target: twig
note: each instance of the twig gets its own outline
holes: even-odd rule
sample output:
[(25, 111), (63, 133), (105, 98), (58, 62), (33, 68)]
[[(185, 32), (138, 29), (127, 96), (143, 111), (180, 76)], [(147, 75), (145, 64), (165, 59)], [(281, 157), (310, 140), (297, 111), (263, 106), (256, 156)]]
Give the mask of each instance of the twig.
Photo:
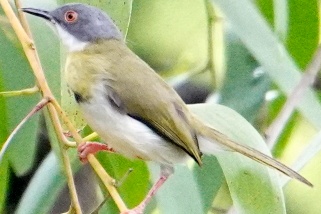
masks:
[(213, 6), (211, 1), (207, 0), (204, 1), (207, 15), (207, 30), (208, 28), (207, 34), (208, 38), (207, 59), (207, 63), (206, 67), (212, 71), (212, 80), (215, 88), (216, 84), (216, 77), (215, 66), (213, 60), (214, 55), (213, 44), (213, 24), (215, 20), (215, 14)]
[[(97, 174), (101, 179), (103, 183), (107, 189), (121, 212), (128, 210), (125, 204), (121, 198), (117, 190), (114, 186), (113, 183), (114, 179), (108, 174), (99, 162), (95, 157), (94, 155), (90, 154), (89, 154), (87, 158), (89, 162)], [(78, 144), (82, 142), (83, 142), (83, 140), (71, 123), (67, 116), (66, 115), (62, 110), (60, 106), (56, 100), (53, 100), (51, 103), (57, 111), (58, 112), (59, 112), (62, 119), (63, 120), (70, 131), (74, 139)], [(95, 134), (93, 133), (92, 137)]]
[(107, 201), (111, 198), (110, 195), (107, 195), (104, 199), (97, 207), (94, 211), (91, 212), (91, 214), (99, 214), (99, 211)]
[(106, 187), (109, 192), (109, 193), (114, 200), (117, 206), (120, 210), (122, 212), (128, 210), (125, 204), (121, 198), (117, 190), (113, 184), (113, 178), (109, 176), (105, 170), (94, 156), (95, 155), (89, 154), (87, 157), (88, 160), (92, 166), (96, 166), (93, 168), (97, 174), (100, 178), (106, 178), (108, 179), (103, 179), (102, 181)]
[(309, 64), (304, 73), (300, 81), (293, 90), (280, 112), (276, 118), (266, 131), (265, 133), (266, 137), (266, 141), (269, 147), (272, 148), (274, 147), (279, 137), (287, 122), (291, 116), (295, 108), (300, 101), (303, 96), (308, 88), (312, 85), (316, 78), (318, 73), (321, 68), (321, 46), (319, 46), (314, 55), (312, 60)]
[(94, 132), (90, 134), (83, 138), (85, 142), (86, 141), (89, 141), (99, 136), (98, 135), (96, 132)]
[(26, 116), (15, 128), (11, 133), (7, 139), (4, 143), (1, 149), (0, 154), (0, 162), (1, 162), (4, 155), (11, 141), (16, 134), (20, 129), (29, 119), (30, 118), (36, 113), (40, 110), (46, 105), (48, 104), (49, 100), (48, 98), (43, 98)]
[(126, 172), (121, 179), (115, 181), (114, 184), (115, 187), (119, 188), (128, 177), (133, 171), (133, 168), (129, 168)]
[(15, 5), (17, 9), (18, 7), (18, 16), (22, 26), (25, 31), (29, 37), (33, 40), (29, 25), (28, 24), (26, 20), (25, 14), (19, 9), (21, 8), (21, 4), (20, 0), (15, 0)]
[[(60, 122), (59, 117), (60, 116), (62, 120), (67, 126), (73, 137), (78, 144), (82, 143), (83, 140), (66, 115), (54, 97), (48, 85), (43, 72), (38, 55), (36, 51), (32, 40), (23, 29), (20, 23), (11, 8), (7, 0), (0, 0), (1, 5), (8, 18), (8, 19), (12, 26), (21, 43), (28, 60), (32, 69), (37, 80), (38, 85), (43, 95), (50, 98), (50, 103), (48, 106), (49, 114), (53, 124), (56, 133), (59, 139), (59, 143), (64, 143), (66, 145), (60, 144), (63, 160), (65, 172), (66, 173), (68, 186), (70, 190), (70, 194), (73, 208), (75, 209), (76, 213), (81, 213), (81, 209), (78, 200), (71, 171), (69, 158), (66, 153), (67, 147), (71, 146), (75, 146), (75, 144), (68, 145), (62, 135), (62, 130)], [(98, 161), (93, 155), (89, 155), (88, 160), (103, 182), (110, 193), (121, 212), (128, 210), (112, 183), (113, 180), (107, 173)]]
[(219, 10), (218, 12), (213, 5), (213, 2), (209, 0), (204, 0), (205, 7), (207, 15), (207, 30), (208, 44), (207, 65), (206, 67), (211, 71), (212, 75), (213, 86), (216, 88), (220, 87), (219, 86), (219, 81), (218, 74), (222, 74), (225, 69), (224, 56), (223, 51), (224, 53), (224, 49), (223, 30), (222, 19), (216, 14), (219, 14)]
[(33, 86), (35, 87), (20, 90), (12, 91), (10, 91), (0, 92), (0, 96), (8, 97), (17, 96), (23, 95), (27, 95), (36, 94), (34, 93), (39, 92), (39, 88), (37, 86)]
[[(37, 80), (38, 86), (42, 92), (44, 97), (48, 97), (50, 101), (54, 100), (53, 96), (49, 88), (44, 75), (37, 52), (36, 53), (35, 48), (33, 42), (24, 30), (16, 16), (7, 0), (0, 0), (0, 3), (3, 9), (21, 44), (32, 69)], [(69, 157), (63, 154), (67, 152), (60, 146), (62, 154), (65, 172), (67, 177), (67, 181), (70, 192), (71, 202), (74, 209), (76, 213), (80, 214), (82, 213), (75, 187), (73, 177), (70, 168), (70, 164)], [(49, 104), (49, 115), (53, 118), (57, 112)], [(58, 134), (57, 126), (60, 125), (54, 123), (55, 130)]]

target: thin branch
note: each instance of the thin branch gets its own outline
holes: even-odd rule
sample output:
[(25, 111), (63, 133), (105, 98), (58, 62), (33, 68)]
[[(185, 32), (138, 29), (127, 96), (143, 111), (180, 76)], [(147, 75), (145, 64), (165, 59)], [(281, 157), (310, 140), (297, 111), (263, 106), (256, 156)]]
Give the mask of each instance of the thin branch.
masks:
[[(21, 25), (18, 19), (12, 9), (8, 1), (6, 0), (0, 0), (0, 3), (19, 40), (22, 45), (24, 51), (32, 69), (35, 76), (37, 80), (38, 86), (42, 92), (44, 97), (48, 97), (50, 101), (53, 101), (54, 99), (50, 89), (49, 88), (43, 72), (37, 52), (35, 50), (34, 44), (30, 37), (27, 34)], [(75, 187), (73, 178), (72, 173), (70, 169), (70, 163), (69, 158), (65, 153), (65, 149), (60, 145), (64, 166), (64, 171), (66, 175), (67, 179), (68, 186), (70, 191), (71, 202), (74, 209), (76, 213), (80, 214), (82, 213)], [(57, 112), (49, 104), (49, 113), (51, 116), (53, 118)], [(60, 125), (53, 124), (55, 128)], [(55, 131), (59, 131), (56, 128)]]
[(312, 60), (309, 64), (304, 73), (300, 81), (293, 90), (280, 112), (276, 118), (266, 131), (265, 133), (266, 137), (266, 141), (269, 147), (272, 148), (274, 147), (282, 131), (293, 113), (295, 108), (300, 101), (304, 95), (306, 91), (314, 82), (321, 67), (321, 46), (319, 46), (314, 55)]
[(12, 91), (10, 91), (0, 92), (0, 96), (9, 97), (24, 95), (31, 95), (36, 93), (40, 91), (38, 87), (39, 86), (33, 86), (35, 87), (20, 90)]
[[(123, 212), (127, 210), (128, 210), (125, 204), (121, 198), (117, 190), (114, 186), (113, 183), (114, 179), (108, 174), (99, 162), (95, 157), (94, 155), (90, 154), (89, 154), (87, 158), (89, 162), (97, 174), (100, 178), (112, 197), (120, 211)], [(66, 115), (56, 100), (53, 100), (51, 103), (60, 115), (63, 121), (70, 131), (70, 132), (74, 139), (78, 144), (82, 142), (83, 142), (83, 140)], [(94, 134), (93, 132), (92, 137)]]
[(7, 139), (4, 143), (1, 149), (0, 154), (0, 162), (1, 162), (6, 151), (9, 146), (10, 143), (13, 138), (24, 124), (36, 113), (40, 110), (46, 105), (48, 104), (49, 100), (48, 98), (43, 98), (26, 116), (14, 129), (11, 133)]
[(89, 154), (87, 157), (88, 160), (92, 166), (96, 166), (93, 168), (97, 174), (100, 178), (106, 178), (108, 179), (103, 179), (102, 181), (106, 187), (109, 192), (109, 193), (114, 200), (117, 206), (120, 210), (122, 212), (128, 210), (125, 204), (118, 193), (116, 188), (113, 184), (114, 179), (108, 175), (106, 171), (105, 170), (94, 156), (95, 155)]
[(120, 187), (129, 176), (133, 171), (133, 168), (129, 168), (123, 176), (119, 180), (115, 180), (114, 182), (114, 186), (118, 188)]
[(17, 9), (18, 7), (18, 16), (21, 24), (23, 28), (29, 37), (30, 38), (33, 40), (29, 25), (28, 24), (26, 20), (25, 13), (24, 14), (22, 10), (20, 10), (21, 6), (21, 4), (20, 0), (15, 0), (15, 5)]
[[(37, 80), (38, 86), (43, 94), (45, 96), (50, 98), (50, 103), (48, 106), (49, 114), (51, 119), (60, 143), (65, 142), (62, 136), (62, 130), (59, 118), (59, 116), (67, 126), (73, 137), (78, 144), (82, 143), (83, 140), (66, 115), (54, 97), (48, 85), (43, 72), (38, 55), (35, 49), (33, 42), (27, 34), (23, 29), (20, 23), (11, 8), (7, 0), (0, 0), (1, 5), (9, 20), (21, 43), (35, 76)], [(88, 160), (109, 191), (114, 200), (121, 212), (126, 211), (127, 208), (112, 183), (113, 180), (107, 173), (98, 161), (93, 155), (89, 155)], [(68, 185), (70, 189), (71, 199), (73, 207), (77, 213), (81, 213), (81, 211), (78, 200), (71, 171), (69, 158), (66, 154), (66, 147), (71, 146), (75, 146), (74, 144), (70, 145), (66, 144), (63, 147), (61, 143), (60, 146), (64, 163), (64, 167), (67, 178)]]
[(83, 138), (85, 142), (86, 141), (92, 141), (90, 140), (94, 139), (98, 137), (98, 134), (95, 132), (92, 133)]
[(206, 67), (210, 70), (212, 71), (212, 80), (215, 88), (216, 84), (216, 76), (215, 67), (213, 59), (214, 55), (213, 44), (213, 24), (215, 20), (215, 14), (213, 6), (211, 1), (207, 0), (205, 0), (205, 5), (207, 16), (207, 28), (208, 50), (207, 48), (208, 59)]
[(223, 74), (225, 69), (224, 56), (224, 39), (223, 32), (224, 34), (222, 18), (219, 16), (220, 13), (214, 6), (212, 1), (208, 0), (204, 0), (207, 16), (207, 35), (208, 39), (207, 60), (207, 68), (211, 71), (213, 84), (215, 88), (219, 88), (219, 74)]

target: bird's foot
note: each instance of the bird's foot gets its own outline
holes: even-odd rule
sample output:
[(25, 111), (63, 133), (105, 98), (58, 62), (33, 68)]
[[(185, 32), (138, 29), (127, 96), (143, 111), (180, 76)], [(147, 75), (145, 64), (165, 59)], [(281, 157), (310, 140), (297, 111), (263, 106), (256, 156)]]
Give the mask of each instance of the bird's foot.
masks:
[(104, 151), (115, 152), (113, 149), (106, 144), (95, 142), (87, 142), (80, 144), (78, 147), (78, 152), (79, 158), (82, 163), (86, 163), (88, 162), (87, 157), (90, 154), (94, 154), (100, 151)]

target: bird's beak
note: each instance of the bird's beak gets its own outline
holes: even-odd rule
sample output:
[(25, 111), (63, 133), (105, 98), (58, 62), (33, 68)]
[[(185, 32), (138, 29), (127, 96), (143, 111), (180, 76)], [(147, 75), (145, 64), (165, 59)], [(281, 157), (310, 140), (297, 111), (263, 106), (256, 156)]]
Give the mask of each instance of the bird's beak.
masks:
[(30, 14), (33, 15), (44, 18), (45, 19), (49, 21), (54, 22), (54, 20), (52, 16), (50, 15), (48, 11), (32, 8), (21, 8), (22, 11)]

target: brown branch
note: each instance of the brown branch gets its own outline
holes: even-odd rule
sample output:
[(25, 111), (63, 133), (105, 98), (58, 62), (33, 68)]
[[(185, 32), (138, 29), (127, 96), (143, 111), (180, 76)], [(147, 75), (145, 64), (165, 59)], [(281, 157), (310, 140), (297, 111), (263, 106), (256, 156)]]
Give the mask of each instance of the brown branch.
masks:
[(293, 90), (289, 96), (286, 102), (274, 121), (265, 132), (266, 137), (266, 141), (270, 148), (274, 147), (282, 131), (293, 113), (295, 108), (298, 104), (304, 95), (306, 91), (314, 82), (321, 67), (321, 46), (319, 46), (314, 55), (312, 60), (309, 64), (304, 73), (300, 81)]

